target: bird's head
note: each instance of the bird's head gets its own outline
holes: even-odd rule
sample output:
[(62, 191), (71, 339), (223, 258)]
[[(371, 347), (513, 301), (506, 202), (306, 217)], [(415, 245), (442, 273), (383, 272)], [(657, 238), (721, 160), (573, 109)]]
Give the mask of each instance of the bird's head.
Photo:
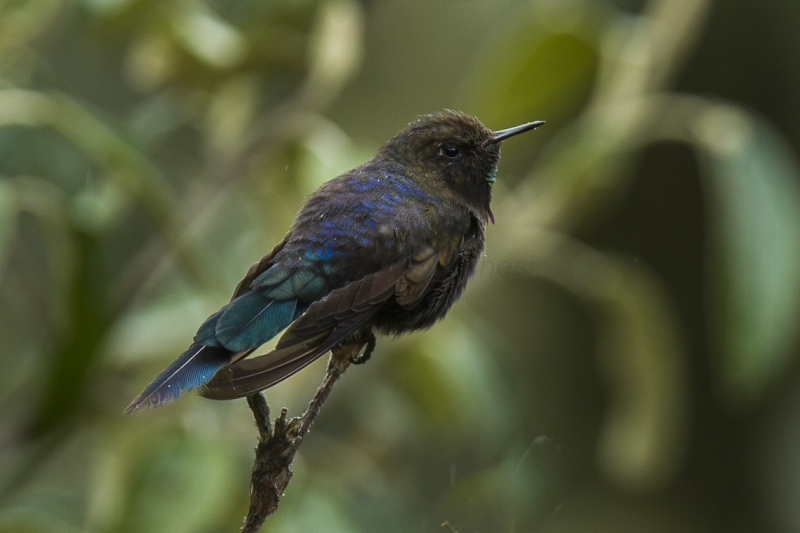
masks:
[(495, 132), (486, 127), (477, 119), (460, 112), (447, 110), (440, 113), (421, 116), (402, 130), (384, 145), (378, 155), (398, 162), (403, 165), (410, 176), (423, 186), (463, 204), (479, 214), (491, 216), (489, 206), (500, 154), (501, 141), (514, 135), (534, 129), (545, 122), (538, 121)]

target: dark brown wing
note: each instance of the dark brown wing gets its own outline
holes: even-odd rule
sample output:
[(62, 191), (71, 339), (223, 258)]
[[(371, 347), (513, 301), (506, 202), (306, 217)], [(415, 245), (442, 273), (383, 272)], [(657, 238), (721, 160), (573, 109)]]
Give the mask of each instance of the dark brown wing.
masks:
[(394, 294), (394, 287), (406, 267), (405, 262), (399, 262), (387, 268), (332, 292), (324, 299), (311, 305), (307, 311), (288, 328), (273, 351), (265, 355), (235, 363), (220, 370), (201, 390), (200, 394), (211, 399), (231, 399), (249, 395), (273, 385), (308, 365), (361, 327), (376, 311), (381, 304)]
[(333, 291), (324, 299), (312, 304), (306, 312), (288, 328), (273, 351), (265, 355), (237, 362), (222, 369), (201, 389), (201, 395), (214, 399), (231, 399), (247, 396), (276, 384), (309, 364), (365, 325), (388, 299), (394, 296), (403, 307), (412, 307), (424, 295), (443, 257), (452, 257), (451, 253), (428, 246), (409, 260), (396, 263), (382, 270)]
[(427, 291), (439, 265), (446, 270), (451, 268), (457, 255), (458, 248), (461, 243), (461, 237), (447, 243), (443, 246), (437, 247), (430, 245), (422, 249), (413, 256), (408, 266), (397, 283), (396, 291), (397, 301), (400, 306), (406, 309), (413, 308)]

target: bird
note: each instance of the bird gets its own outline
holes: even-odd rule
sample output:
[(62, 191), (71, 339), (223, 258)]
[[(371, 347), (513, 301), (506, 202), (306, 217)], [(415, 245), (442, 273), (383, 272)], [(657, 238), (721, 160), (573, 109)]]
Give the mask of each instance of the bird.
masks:
[[(339, 345), (356, 347), (357, 363), (367, 361), (376, 344), (375, 334), (394, 335), (425, 329), (442, 319), (462, 293), (484, 251), (486, 226), (495, 219), (490, 207), (502, 141), (545, 124), (537, 120), (494, 132), (474, 117), (458, 111), (446, 110), (417, 118), (388, 141), (365, 163), (327, 182), (307, 197), (284, 238), (265, 256), (252, 266), (236, 287), (230, 301), (201, 324), (188, 349), (156, 377), (126, 408), (127, 413), (173, 401), (184, 393), (199, 387), (201, 396), (218, 400), (242, 398), (277, 384)], [(264, 355), (248, 358), (254, 351), (284, 330), (274, 349)]]

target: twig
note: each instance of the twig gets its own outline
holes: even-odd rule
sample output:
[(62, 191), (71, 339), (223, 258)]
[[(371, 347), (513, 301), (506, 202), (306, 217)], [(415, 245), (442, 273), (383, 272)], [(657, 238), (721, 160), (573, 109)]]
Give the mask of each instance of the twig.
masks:
[(445, 528), (451, 533), (458, 533), (458, 531), (455, 527), (450, 524), (448, 520), (446, 520), (440, 525)]
[(277, 510), (280, 500), (293, 475), (291, 467), (295, 454), (336, 382), (359, 353), (360, 343), (336, 346), (332, 351), (326, 375), (313, 397), (305, 413), (300, 417), (287, 420), (287, 409), (283, 408), (280, 415), (275, 421), (273, 429), (270, 424), (270, 409), (261, 392), (247, 397), (248, 404), (253, 413), (256, 425), (259, 432), (259, 442), (256, 448), (251, 478), (250, 505), (241, 533), (254, 533), (260, 529), (267, 517)]

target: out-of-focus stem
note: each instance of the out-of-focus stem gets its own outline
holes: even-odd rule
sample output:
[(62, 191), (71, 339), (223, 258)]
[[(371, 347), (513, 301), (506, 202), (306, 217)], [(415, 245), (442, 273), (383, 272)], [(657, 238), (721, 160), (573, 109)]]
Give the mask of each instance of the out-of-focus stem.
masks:
[(518, 227), (545, 226), (556, 227), (566, 230), (574, 227), (615, 196), (614, 191), (625, 182), (625, 168), (641, 144), (637, 141), (655, 126), (653, 108), (642, 105), (645, 96), (663, 91), (673, 78), (696, 41), (712, 0), (651, 0), (638, 20), (632, 25), (626, 20), (617, 22), (610, 30), (601, 48), (601, 64), (596, 89), (584, 113), (568, 128), (557, 137), (516, 191), (507, 197), (512, 204), (521, 198), (528, 199), (525, 205), (515, 205), (509, 209), (498, 208), (494, 211), (515, 213), (514, 225)]

